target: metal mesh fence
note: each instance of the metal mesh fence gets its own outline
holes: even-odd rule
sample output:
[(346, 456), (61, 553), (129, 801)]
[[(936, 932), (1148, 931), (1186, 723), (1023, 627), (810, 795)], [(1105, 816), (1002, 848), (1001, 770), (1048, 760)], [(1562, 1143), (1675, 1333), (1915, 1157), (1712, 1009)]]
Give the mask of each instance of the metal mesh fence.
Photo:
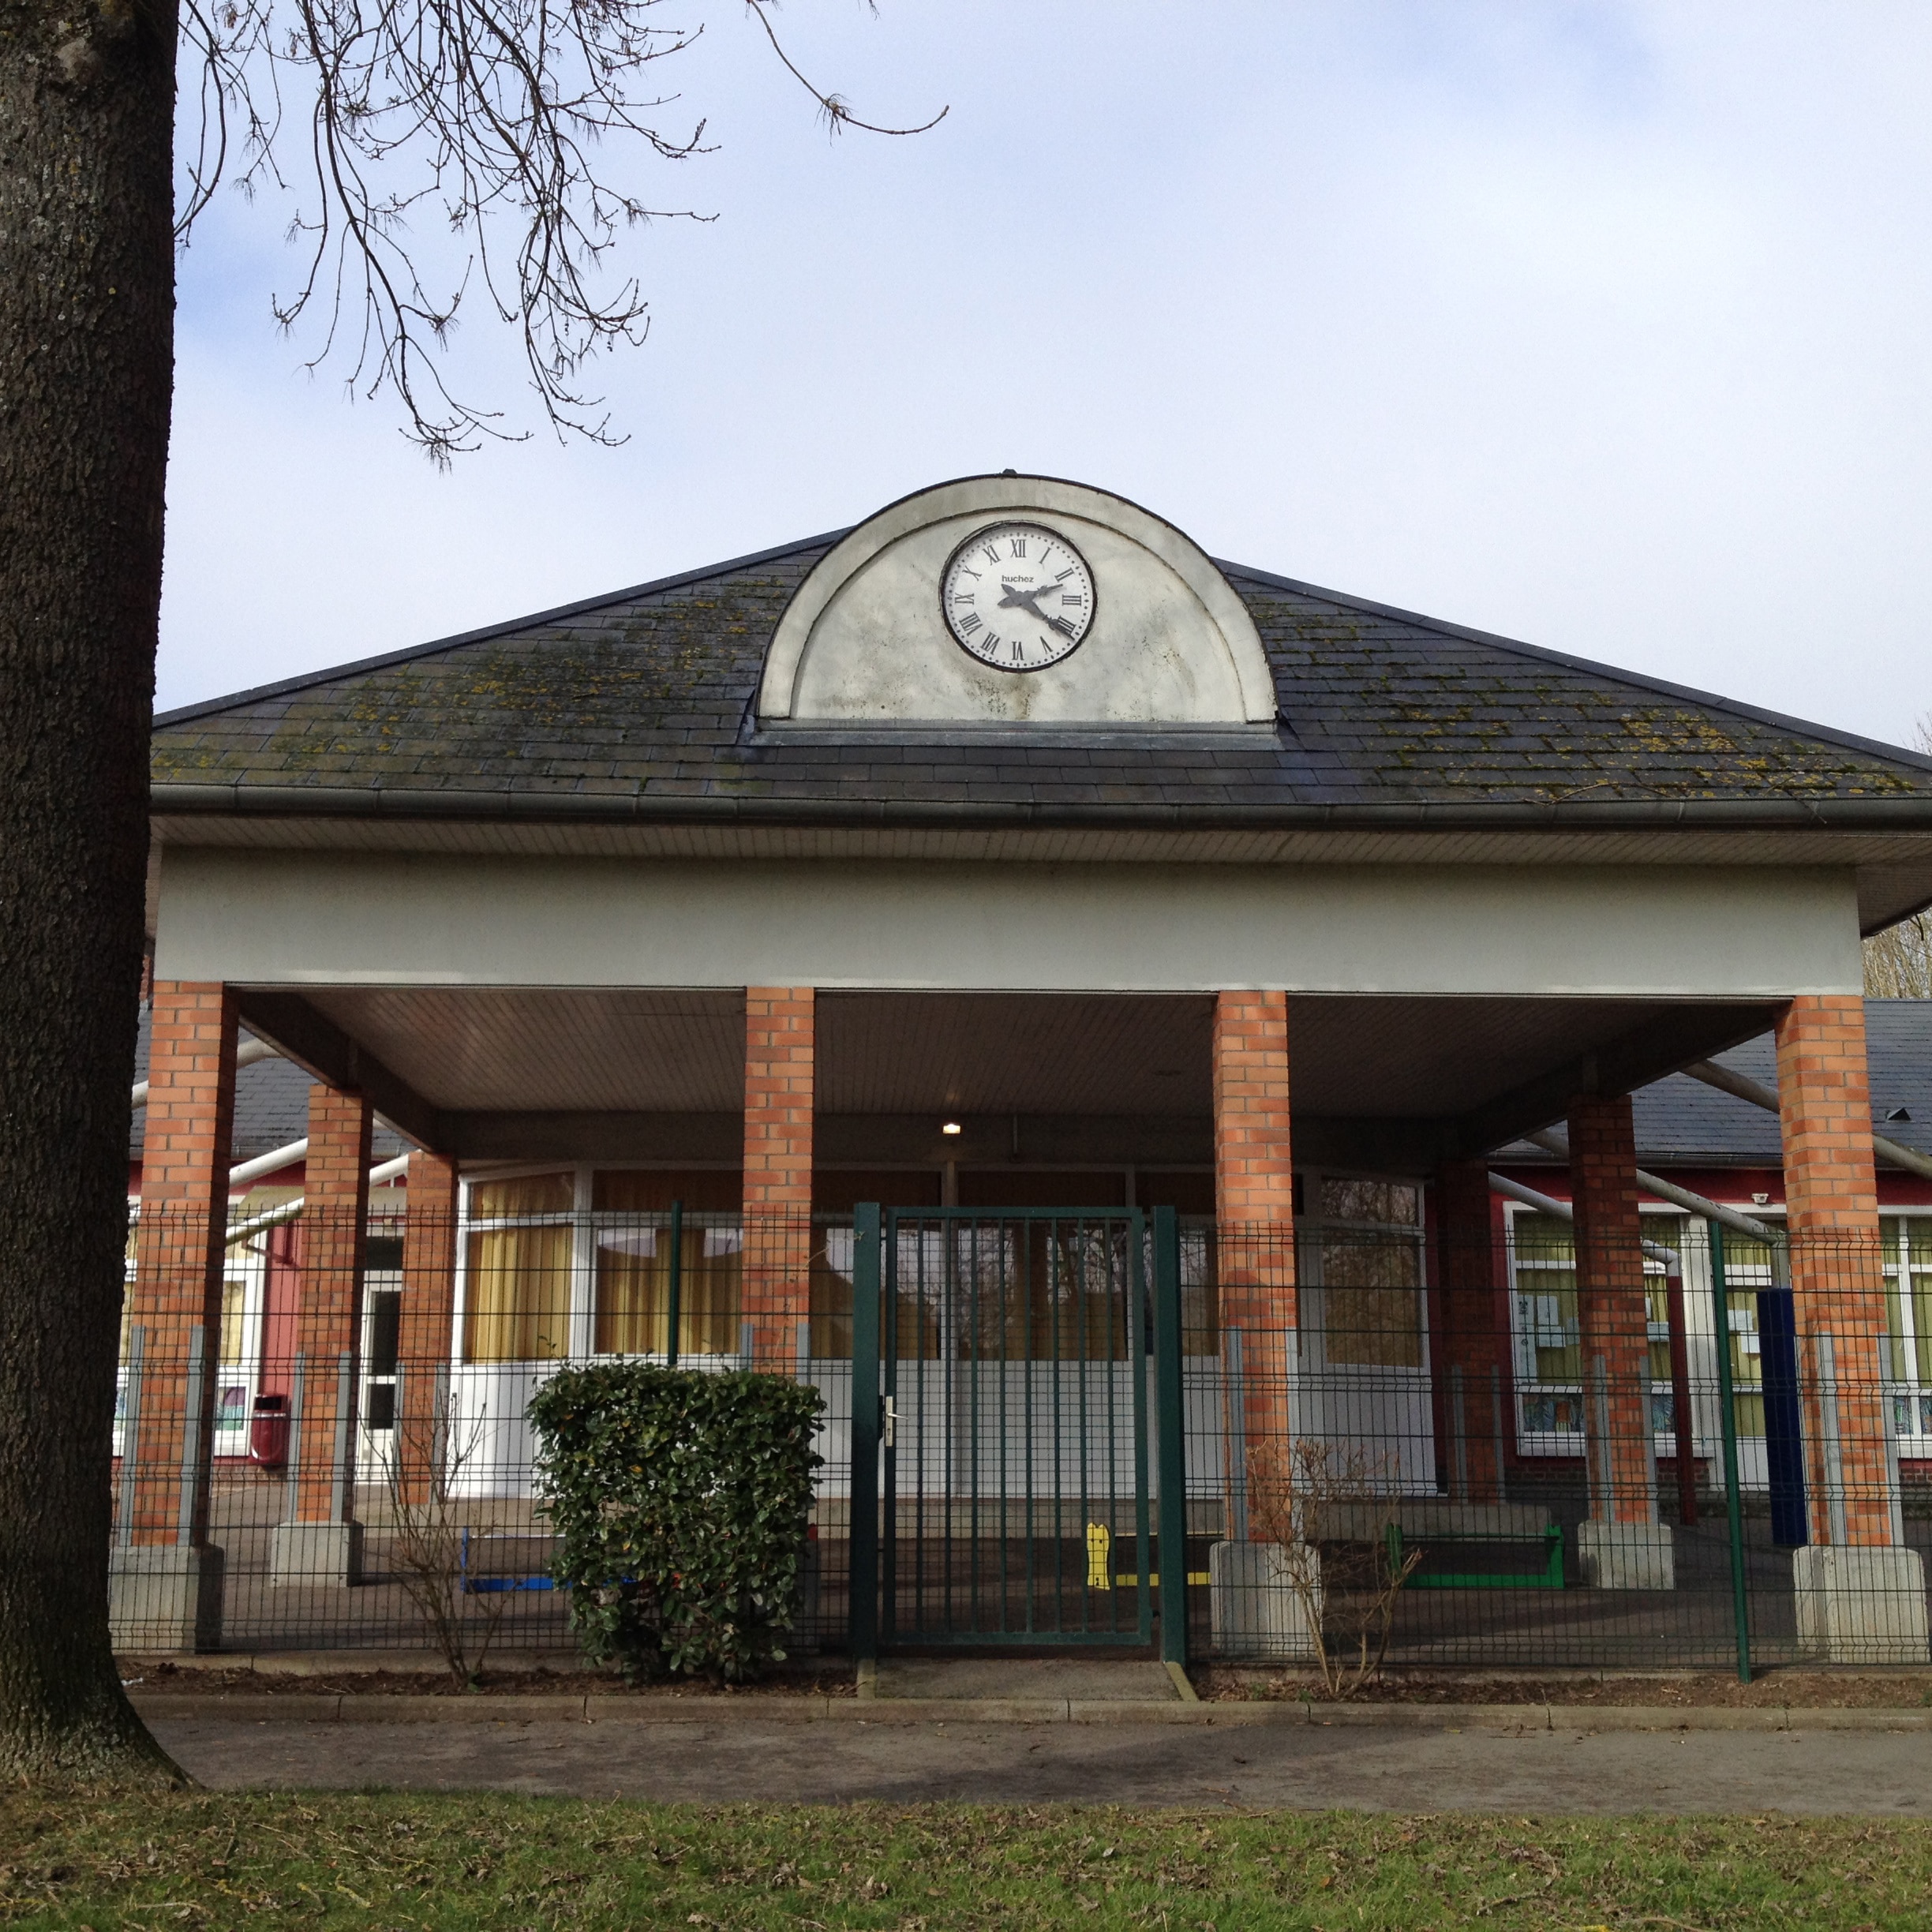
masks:
[[(870, 1211), (835, 1217), (593, 1205), (506, 1181), (473, 1189), (463, 1216), (238, 1209), (227, 1223), (152, 1207), (133, 1223), (114, 1449), (115, 1627), (125, 1649), (421, 1649), (432, 1638), (432, 1596), (517, 1649), (571, 1647), (568, 1593), (553, 1587), (530, 1395), (564, 1361), (634, 1356), (713, 1371), (750, 1368), (810, 1382), (824, 1397), (812, 1563), (795, 1648), (1162, 1645), (1166, 1654), (1310, 1668), (1380, 1656), (1392, 1666), (1754, 1668), (1803, 1660), (1885, 1664), (1928, 1662), (1923, 1552), (1932, 1541), (1932, 1225), (1890, 1216), (1869, 1237), (1763, 1246), (1680, 1215), (1644, 1216), (1642, 1240), (1579, 1249), (1567, 1224), (1526, 1212), (1496, 1238), (1455, 1242), (1365, 1197), (1353, 1220), (1236, 1227), (1135, 1210)], [(1163, 1547), (1163, 1498), (1185, 1496), (1172, 1564)]]

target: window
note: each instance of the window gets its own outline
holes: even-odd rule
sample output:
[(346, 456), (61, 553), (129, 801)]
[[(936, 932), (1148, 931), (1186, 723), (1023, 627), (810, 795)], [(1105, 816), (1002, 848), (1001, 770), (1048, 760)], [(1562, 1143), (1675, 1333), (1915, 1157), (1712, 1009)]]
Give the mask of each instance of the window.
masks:
[(1426, 1367), (1423, 1303), (1423, 1237), (1421, 1189), (1412, 1183), (1322, 1174), (1311, 1178), (1315, 1210), (1301, 1245), (1303, 1267), (1317, 1303), (1324, 1359), (1329, 1365), (1422, 1369)]
[[(1581, 1438), (1583, 1433), (1581, 1328), (1571, 1231), (1569, 1225), (1551, 1216), (1524, 1212), (1513, 1215), (1510, 1230), (1517, 1381), (1522, 1432), (1528, 1439)], [(1548, 1440), (1524, 1447), (1557, 1447)], [(1563, 1451), (1573, 1452), (1573, 1444), (1564, 1440)]]
[[(1573, 1226), (1560, 1219), (1531, 1211), (1512, 1211), (1510, 1237), (1513, 1339), (1521, 1437), (1526, 1453), (1580, 1455), (1586, 1425), (1583, 1407), (1583, 1348)], [(1644, 1258), (1652, 1428), (1656, 1432), (1670, 1432), (1676, 1423), (1671, 1380), (1668, 1273), (1664, 1259), (1647, 1253)], [(1642, 1238), (1651, 1245), (1682, 1252), (1686, 1219), (1675, 1215), (1644, 1214), (1642, 1221)]]
[(736, 1170), (600, 1170), (576, 1167), (474, 1180), (465, 1188), (462, 1357), (471, 1363), (542, 1362), (593, 1354), (664, 1354), (668, 1343), (672, 1269), (670, 1224), (674, 1203), (682, 1220), (676, 1265), (680, 1357), (730, 1354), (738, 1350), (742, 1237), (739, 1208), (742, 1183)]
[[(1885, 1372), (1893, 1383), (1894, 1426), (1900, 1437), (1932, 1437), (1932, 1215), (1892, 1215), (1880, 1218), (1887, 1292), (1886, 1328), (1889, 1340)], [(1921, 1445), (1914, 1444), (1915, 1453), (1924, 1453)]]
[(593, 1349), (599, 1354), (664, 1354), (668, 1344), (673, 1253), (678, 1257), (679, 1355), (725, 1354), (737, 1349), (742, 1237), (738, 1226), (702, 1226), (696, 1212), (684, 1217), (675, 1251), (668, 1212), (657, 1216), (597, 1217)]
[[(1766, 1434), (1758, 1295), (1775, 1286), (1770, 1249), (1728, 1231), (1723, 1236), (1735, 1431), (1739, 1438), (1763, 1438)], [(1775, 1216), (1754, 1210), (1757, 1219), (1775, 1226)]]

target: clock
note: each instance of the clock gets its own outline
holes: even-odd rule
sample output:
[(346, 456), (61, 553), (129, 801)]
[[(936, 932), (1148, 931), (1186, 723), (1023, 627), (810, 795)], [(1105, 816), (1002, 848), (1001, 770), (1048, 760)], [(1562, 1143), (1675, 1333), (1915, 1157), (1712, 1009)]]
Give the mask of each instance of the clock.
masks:
[(1062, 661), (1080, 645), (1092, 625), (1095, 593), (1091, 570), (1076, 549), (1059, 533), (1035, 522), (1011, 520), (992, 524), (971, 536), (953, 552), (940, 579), (941, 613), (953, 638), (970, 656), (993, 668), (1013, 672), (1036, 672)]

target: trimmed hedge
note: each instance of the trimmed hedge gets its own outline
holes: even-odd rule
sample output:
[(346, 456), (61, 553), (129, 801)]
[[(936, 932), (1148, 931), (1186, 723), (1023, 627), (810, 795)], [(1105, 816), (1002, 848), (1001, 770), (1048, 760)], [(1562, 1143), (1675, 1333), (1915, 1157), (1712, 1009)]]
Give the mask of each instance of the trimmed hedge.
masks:
[(558, 1540), (552, 1574), (571, 1592), (571, 1618), (588, 1658), (616, 1664), (631, 1678), (674, 1673), (739, 1681), (784, 1655), (781, 1640), (797, 1615), (814, 1470), (823, 1461), (810, 1447), (823, 1402), (814, 1387), (750, 1372), (716, 1374), (627, 1362), (564, 1368), (539, 1388), (527, 1411), (540, 1438), (539, 1493)]

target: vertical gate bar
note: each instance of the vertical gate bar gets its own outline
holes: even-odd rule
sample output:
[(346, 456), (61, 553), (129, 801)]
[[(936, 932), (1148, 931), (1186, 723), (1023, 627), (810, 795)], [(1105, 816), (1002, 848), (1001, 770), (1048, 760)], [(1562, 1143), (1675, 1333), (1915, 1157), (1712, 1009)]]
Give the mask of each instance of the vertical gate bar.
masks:
[[(1091, 1442), (1095, 1407), (1089, 1382), (1096, 1354), (1105, 1364), (1108, 1399), (1104, 1406), (1107, 1419), (1107, 1470), (1106, 1511), (1108, 1529), (1111, 1531), (1114, 1511), (1111, 1466), (1114, 1447), (1112, 1390), (1114, 1267), (1110, 1235), (1106, 1249), (1101, 1316), (1103, 1329), (1101, 1349), (1095, 1349), (1089, 1297), (1083, 1297), (1078, 1327), (1080, 1339), (1076, 1410), (1076, 1470), (1080, 1503), (1078, 1518), (1081, 1578), (1079, 1627), (1083, 1636), (1092, 1631), (1092, 1593), (1086, 1588), (1086, 1530), (1094, 1512), (1095, 1472)], [(1066, 1525), (1060, 1520), (1056, 1527), (1064, 1539)], [(1113, 1592), (1104, 1593), (1110, 1607)], [(1109, 1628), (1118, 1619), (1110, 1614)]]
[[(879, 1631), (879, 1490), (881, 1219), (878, 1204), (859, 1204), (854, 1211), (853, 1305), (848, 1531), (848, 1647), (855, 1661), (874, 1660), (878, 1656)], [(891, 1627), (889, 1595), (886, 1627)]]
[(1497, 1502), (1508, 1502), (1504, 1446), (1502, 1372), (1493, 1362), (1489, 1369), (1495, 1477)]
[(1245, 1544), (1249, 1539), (1244, 1331), (1237, 1327), (1223, 1330), (1225, 1401), (1227, 1418), (1229, 1483), (1233, 1519), (1229, 1529), (1233, 1541)]
[[(1009, 1621), (1008, 1586), (1009, 1564), (1009, 1410), (1013, 1282), (1008, 1264), (1013, 1222), (1002, 1222), (1001, 1268), (999, 1375), (997, 1387), (998, 1428), (998, 1631), (1005, 1632)], [(1023, 1249), (1018, 1258), (1023, 1290), (1030, 1282), (1031, 1255), (1025, 1245), (1025, 1222), (1018, 1223)]]
[(1677, 1483), (1680, 1522), (1689, 1527), (1697, 1524), (1694, 1413), (1690, 1394), (1687, 1314), (1681, 1255), (1667, 1270), (1665, 1277)]
[[(1147, 1342), (1151, 1335), (1148, 1294), (1145, 1215), (1137, 1208), (1131, 1211), (1128, 1230), (1129, 1247), (1128, 1274), (1125, 1282), (1124, 1353), (1133, 1376), (1133, 1462), (1136, 1552), (1136, 1628), (1138, 1642), (1151, 1642), (1153, 1634), (1147, 1459)], [(1110, 1525), (1117, 1504), (1110, 1499)]]
[(292, 1357), (290, 1408), (290, 1421), (288, 1455), (285, 1470), (285, 1518), (290, 1522), (298, 1520), (298, 1480), (305, 1396), (305, 1354), (299, 1350)]
[[(923, 1462), (915, 1450), (909, 1462), (913, 1539), (911, 1585), (912, 1630), (915, 1636), (928, 1628), (926, 1600), (927, 1506)], [(886, 1375), (892, 1396), (893, 1439), (886, 1458), (894, 1496), (893, 1556), (895, 1581), (898, 1573), (897, 1514), (901, 1455), (898, 1447), (898, 1398), (902, 1393), (900, 1294), (896, 1275), (889, 1301), (894, 1342)], [(917, 1249), (912, 1319), (912, 1406), (923, 1425), (921, 1398), (924, 1387), (923, 1327), (928, 1287), (924, 1243)], [(942, 1269), (939, 1286), (943, 1295), (945, 1275)]]
[(1720, 1409), (1738, 1676), (1747, 1685), (1752, 1679), (1747, 1591), (1731, 1352), (1732, 1346), (1722, 1227), (1714, 1221), (1708, 1223), (1717, 1342)]
[(983, 1577), (981, 1511), (983, 1406), (984, 1351), (984, 1316), (982, 1305), (982, 1262), (976, 1224), (968, 1232), (965, 1249), (968, 1264), (967, 1303), (971, 1352), (968, 1386), (968, 1617), (976, 1628)]
[(331, 1522), (346, 1521), (353, 1471), (354, 1445), (352, 1420), (354, 1413), (354, 1354), (346, 1350), (338, 1354), (331, 1494)]
[(1470, 1501), (1466, 1432), (1466, 1407), (1462, 1365), (1452, 1363), (1448, 1371), (1452, 1445), (1451, 1500), (1460, 1506)]
[[(1023, 1376), (1024, 1508), (1022, 1518), (1024, 1533), (1024, 1611), (1023, 1629), (1029, 1634), (1035, 1631), (1038, 1583), (1035, 1505), (1036, 1481), (1035, 1352), (1032, 1316), (1032, 1300), (1029, 1295)], [(1049, 1347), (1057, 1330), (1058, 1305), (1060, 1286), (1057, 1220), (1049, 1220), (1046, 1226), (1046, 1260)]]
[(123, 1548), (131, 1546), (138, 1470), (140, 1413), (147, 1331), (144, 1324), (130, 1327), (122, 1436), (120, 1507), (115, 1535), (116, 1544)]
[(1819, 1405), (1821, 1444), (1825, 1469), (1828, 1524), (1833, 1545), (1842, 1548), (1848, 1541), (1842, 1449), (1839, 1432), (1839, 1412), (1834, 1333), (1825, 1329), (1816, 1336), (1814, 1346)]
[(187, 1547), (191, 1542), (200, 1483), (200, 1457), (204, 1380), (206, 1374), (204, 1329), (198, 1324), (189, 1331), (179, 1484), (177, 1544)]
[(449, 1459), (448, 1446), (452, 1421), (451, 1366), (447, 1359), (438, 1362), (434, 1383), (434, 1407), (431, 1440), (431, 1478), (436, 1500), (445, 1498)]
[(681, 1198), (674, 1198), (670, 1211), (669, 1237), (670, 1249), (668, 1291), (667, 1367), (676, 1368), (679, 1361), (681, 1323), (682, 1279), (682, 1227), (683, 1215)]
[(961, 1359), (951, 1345), (958, 1317), (960, 1284), (957, 1249), (942, 1274), (938, 1315), (933, 1324), (936, 1345), (928, 1367), (922, 1332), (920, 1372), (923, 1388), (929, 1379), (937, 1376), (942, 1433), (940, 1480), (944, 1514), (943, 1559), (943, 1597), (949, 1625), (953, 1620), (957, 1591), (957, 1530), (955, 1516), (957, 1474), (958, 1383)]
[[(1171, 1207), (1156, 1207), (1155, 1215), (1155, 1331), (1160, 1538), (1159, 1589), (1162, 1656), (1165, 1661), (1185, 1665), (1188, 1659), (1185, 1548), (1186, 1515), (1178, 1227), (1177, 1211)], [(1144, 1530), (1142, 1539), (1144, 1575), (1147, 1544)]]
[(1788, 1248), (1781, 1243), (1771, 1248), (1773, 1287), (1758, 1294), (1761, 1375), (1773, 1542), (1792, 1547), (1804, 1546), (1810, 1541), (1802, 1413), (1793, 1297)]

